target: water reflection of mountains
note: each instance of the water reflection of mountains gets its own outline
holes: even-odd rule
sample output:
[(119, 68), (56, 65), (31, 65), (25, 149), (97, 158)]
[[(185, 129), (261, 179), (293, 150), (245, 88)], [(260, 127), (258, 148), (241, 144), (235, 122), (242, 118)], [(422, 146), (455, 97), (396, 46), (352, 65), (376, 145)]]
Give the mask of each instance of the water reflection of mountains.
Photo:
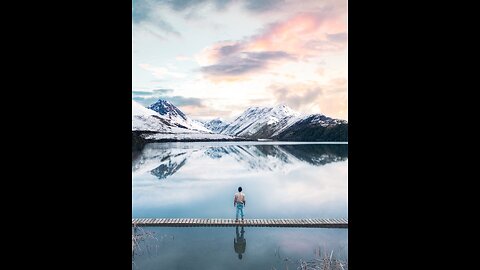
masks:
[(321, 166), (329, 163), (347, 160), (348, 156), (348, 145), (338, 145), (305, 144), (301, 145), (236, 145), (209, 147), (204, 149), (182, 149), (170, 148), (146, 149), (142, 152), (132, 153), (132, 171), (138, 171), (145, 167), (146, 171), (160, 179), (165, 179), (174, 174), (185, 165), (192, 154), (201, 151), (205, 157), (216, 159), (220, 159), (228, 156), (232, 157), (240, 163), (246, 165), (249, 170), (264, 170), (273, 171), (287, 164), (292, 164), (296, 162), (304, 162), (316, 166)]

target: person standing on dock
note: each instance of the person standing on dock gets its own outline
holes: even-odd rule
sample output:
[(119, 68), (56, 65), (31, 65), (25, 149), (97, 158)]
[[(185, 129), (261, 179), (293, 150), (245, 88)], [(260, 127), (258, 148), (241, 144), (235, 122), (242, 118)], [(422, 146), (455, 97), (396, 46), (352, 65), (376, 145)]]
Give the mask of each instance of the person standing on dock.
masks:
[(242, 187), (238, 187), (238, 191), (234, 196), (234, 207), (236, 207), (236, 220), (234, 221), (238, 222), (238, 218), (239, 212), (241, 215), (242, 222), (244, 219), (243, 207), (244, 208), (246, 204), (245, 194), (242, 191)]

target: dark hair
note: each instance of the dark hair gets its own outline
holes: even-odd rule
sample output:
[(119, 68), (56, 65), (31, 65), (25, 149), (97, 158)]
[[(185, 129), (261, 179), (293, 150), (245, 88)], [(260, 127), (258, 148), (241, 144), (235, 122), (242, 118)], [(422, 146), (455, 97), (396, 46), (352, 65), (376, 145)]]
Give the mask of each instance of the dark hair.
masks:
[(241, 192), (242, 191), (242, 187), (238, 187), (238, 191)]

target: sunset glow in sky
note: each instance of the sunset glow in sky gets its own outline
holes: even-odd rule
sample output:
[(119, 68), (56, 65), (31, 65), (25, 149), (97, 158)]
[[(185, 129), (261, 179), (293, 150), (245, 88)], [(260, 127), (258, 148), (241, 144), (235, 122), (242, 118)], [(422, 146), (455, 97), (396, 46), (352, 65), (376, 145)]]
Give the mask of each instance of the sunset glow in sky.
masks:
[(194, 119), (208, 120), (218, 117), (231, 121), (250, 106), (272, 106), (284, 103), (300, 113), (321, 113), (331, 117), (348, 120), (347, 65), (347, 0), (341, 0), (242, 0), (133, 0), (132, 11), (132, 98), (146, 106), (161, 98), (168, 100)]

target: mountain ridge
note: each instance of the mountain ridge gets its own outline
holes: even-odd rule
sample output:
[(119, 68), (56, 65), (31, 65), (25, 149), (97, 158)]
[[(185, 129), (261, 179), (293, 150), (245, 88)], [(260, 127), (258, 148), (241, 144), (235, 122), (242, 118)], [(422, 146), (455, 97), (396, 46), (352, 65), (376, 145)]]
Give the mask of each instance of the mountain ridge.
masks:
[[(262, 139), (316, 141), (347, 141), (348, 122), (345, 120), (335, 119), (322, 114), (312, 114), (304, 115), (295, 111), (283, 103), (272, 107), (264, 107), (254, 106), (248, 108), (232, 122), (219, 131), (222, 134), (243, 137), (251, 139)], [(337, 134), (340, 137), (336, 138)]]
[[(206, 129), (202, 125), (202, 129), (195, 129), (185, 121), (179, 121), (177, 115), (181, 115), (177, 111), (183, 113), (179, 110), (174, 112), (177, 114), (166, 115), (168, 114), (162, 115), (157, 112), (147, 108), (132, 99), (132, 149), (138, 150), (142, 149), (144, 145), (150, 142), (163, 142), (186, 141), (222, 141), (243, 140), (245, 139), (233, 137), (228, 135), (218, 134)], [(187, 115), (185, 119), (189, 119)]]
[(199, 141), (222, 140), (256, 140), (263, 139), (285, 141), (348, 141), (348, 121), (332, 118), (322, 114), (310, 114), (306, 115), (296, 112), (285, 104), (281, 104), (271, 107), (252, 106), (248, 108), (232, 122), (228, 123), (220, 118), (216, 118), (209, 121), (202, 121), (193, 120), (171, 103), (165, 100), (160, 99), (146, 108), (132, 100), (132, 130), (136, 135), (141, 134), (142, 139), (136, 141)]

